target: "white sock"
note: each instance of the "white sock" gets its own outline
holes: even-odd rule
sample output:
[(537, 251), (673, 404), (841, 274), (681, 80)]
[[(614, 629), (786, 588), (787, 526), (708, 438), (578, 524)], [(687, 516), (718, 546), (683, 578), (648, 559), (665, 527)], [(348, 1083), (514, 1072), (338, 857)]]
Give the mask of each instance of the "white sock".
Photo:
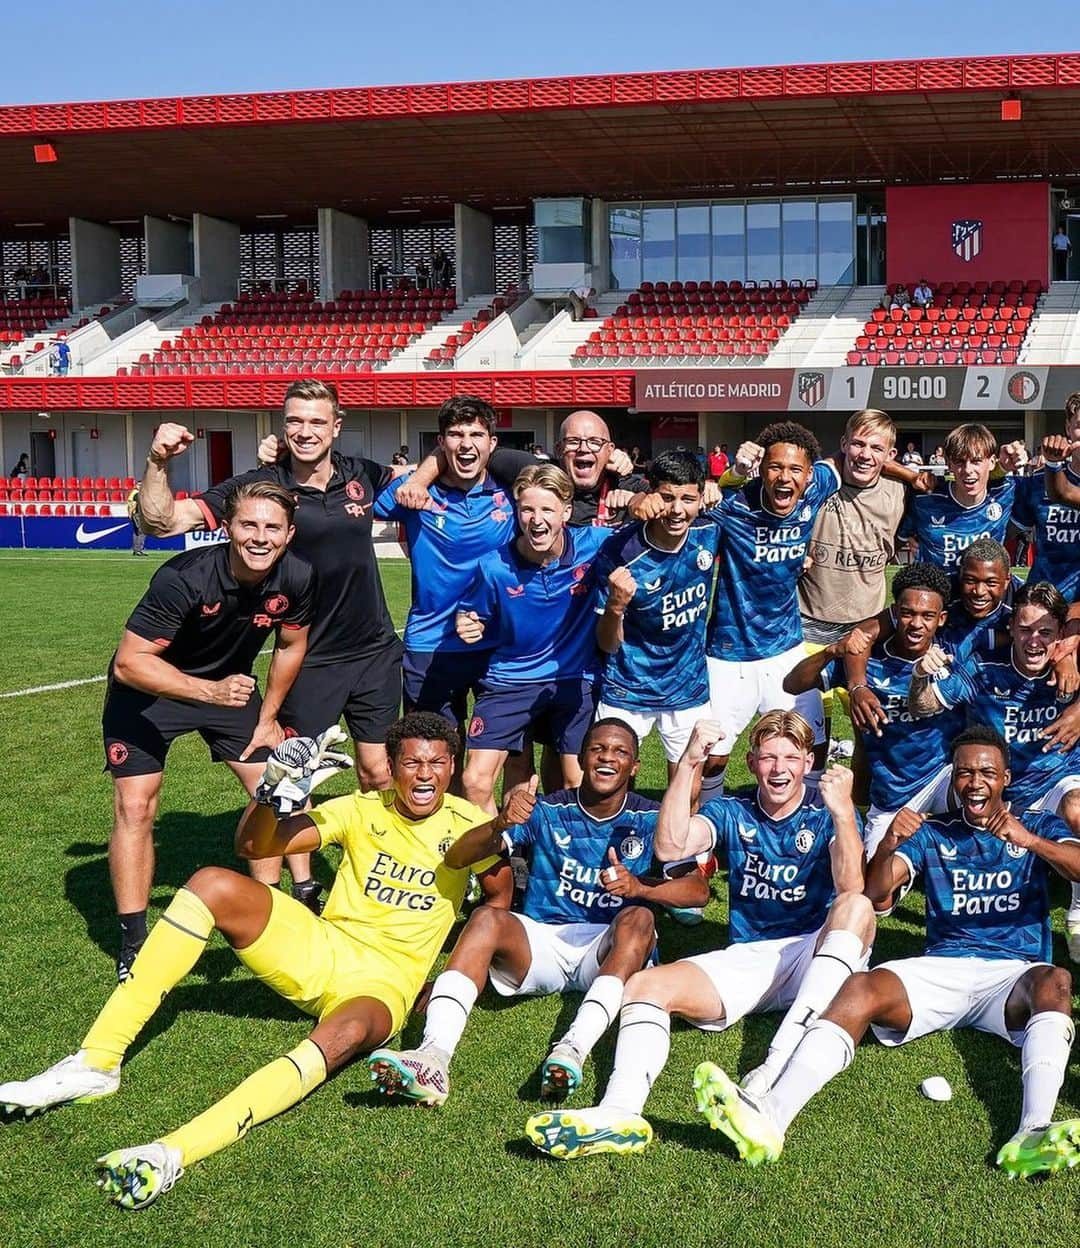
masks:
[(832, 1079), (849, 1065), (854, 1055), (855, 1045), (848, 1033), (836, 1024), (819, 1018), (811, 1026), (765, 1099), (765, 1105), (780, 1130), (786, 1133), (790, 1124), (808, 1101)]
[(1080, 883), (1073, 882), (1071, 886), (1071, 898), (1066, 917), (1067, 923), (1074, 923), (1080, 921)]
[(662, 1007), (649, 1002), (632, 1002), (622, 1007), (613, 1071), (599, 1107), (605, 1110), (640, 1115), (653, 1083), (666, 1063), (670, 1048), (670, 1016)]
[(723, 796), (724, 790), (724, 781), (726, 773), (726, 767), (716, 772), (703, 774), (699, 796), (699, 806), (709, 800)]
[(563, 1039), (574, 1046), (583, 1056), (587, 1056), (601, 1037), (615, 1020), (619, 1013), (625, 985), (622, 979), (612, 975), (598, 975), (590, 987)]
[(772, 1073), (774, 1078), (779, 1075), (811, 1025), (827, 1007), (848, 978), (859, 969), (863, 958), (863, 942), (853, 933), (842, 928), (826, 933), (799, 986), (795, 999), (787, 1011), (771, 1042), (764, 1064)]
[(448, 1057), (452, 1056), (461, 1038), (469, 1015), (478, 995), (477, 987), (471, 979), (456, 970), (447, 970), (439, 975), (433, 985), (427, 1008), (425, 1027), (421, 1047), (436, 1047), (445, 1053)]
[(1045, 1011), (1032, 1015), (1026, 1025), (1021, 1052), (1023, 1099), (1019, 1130), (1026, 1131), (1047, 1126), (1052, 1121), (1055, 1107), (1067, 1066), (1075, 1032), (1074, 1024), (1069, 1016), (1056, 1011)]

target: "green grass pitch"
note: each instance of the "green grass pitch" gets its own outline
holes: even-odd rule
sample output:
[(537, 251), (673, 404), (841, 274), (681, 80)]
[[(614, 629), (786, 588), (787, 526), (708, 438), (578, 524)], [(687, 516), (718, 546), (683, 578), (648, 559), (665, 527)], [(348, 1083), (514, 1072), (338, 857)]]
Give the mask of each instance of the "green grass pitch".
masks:
[[(172, 993), (129, 1055), (121, 1093), (109, 1100), (0, 1125), (0, 1222), (9, 1245), (204, 1245), (404, 1248), (415, 1245), (607, 1246), (635, 1238), (641, 1245), (939, 1245), (943, 1248), (998, 1248), (1010, 1244), (1067, 1248), (1077, 1242), (1080, 1172), (1030, 1184), (1009, 1182), (991, 1167), (993, 1154), (1014, 1128), (1020, 1101), (1018, 1054), (998, 1040), (968, 1032), (926, 1039), (899, 1053), (865, 1043), (852, 1066), (796, 1121), (780, 1164), (755, 1171), (743, 1166), (692, 1110), (691, 1072), (706, 1057), (740, 1073), (760, 1059), (776, 1019), (752, 1019), (718, 1036), (676, 1025), (670, 1061), (646, 1107), (657, 1137), (645, 1155), (557, 1164), (535, 1154), (523, 1140), (523, 1122), (536, 1109), (537, 1071), (552, 1036), (567, 1020), (577, 1001), (556, 998), (508, 1003), (483, 994), (453, 1065), (451, 1100), (434, 1112), (379, 1102), (362, 1066), (344, 1072), (300, 1106), (194, 1169), (154, 1208), (135, 1215), (113, 1209), (94, 1190), (92, 1159), (113, 1147), (145, 1142), (185, 1120), (306, 1035), (310, 1023), (255, 982), (216, 937), (193, 975)], [(25, 1077), (73, 1050), (111, 988), (114, 923), (105, 852), (110, 820), (110, 784), (101, 771), (100, 682), (1, 700), (0, 871), (0, 1077)], [(0, 552), (0, 693), (102, 675), (125, 618), (158, 561), (108, 553)], [(203, 864), (228, 863), (241, 792), (225, 768), (211, 766), (199, 741), (186, 739), (172, 751), (157, 832), (158, 862), (152, 905), (155, 916), (190, 873)], [(724, 938), (720, 880), (704, 926), (688, 931), (660, 919), (664, 960), (714, 946)], [(912, 897), (882, 926), (877, 959), (919, 951), (919, 898)], [(589, 1105), (611, 1066), (613, 1035), (600, 1044), (575, 1104)], [(408, 600), (407, 568), (391, 562), (383, 575), (395, 621), (403, 622)], [(664, 764), (654, 739), (647, 744), (638, 788), (659, 794)], [(949, 1104), (928, 1103), (916, 1089), (929, 1074), (945, 1075), (956, 1093)], [(1059, 1116), (1080, 1114), (1080, 1072), (1073, 1061), (1063, 1091)], [(1055, 959), (1064, 966), (1063, 887), (1055, 893)], [(317, 870), (328, 880), (334, 863), (320, 860)]]

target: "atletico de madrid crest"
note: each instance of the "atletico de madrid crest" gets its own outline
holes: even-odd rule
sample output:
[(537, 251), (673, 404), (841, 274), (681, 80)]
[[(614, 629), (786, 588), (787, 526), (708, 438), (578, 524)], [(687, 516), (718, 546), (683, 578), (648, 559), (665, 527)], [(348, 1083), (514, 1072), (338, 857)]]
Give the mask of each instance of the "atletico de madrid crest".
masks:
[(982, 249), (982, 239), (983, 221), (974, 219), (961, 219), (952, 222), (951, 227), (952, 248), (957, 256), (963, 261), (969, 262), (979, 255)]
[(797, 390), (799, 399), (808, 407), (815, 407), (824, 400), (826, 391), (826, 378), (823, 372), (803, 372), (798, 375)]

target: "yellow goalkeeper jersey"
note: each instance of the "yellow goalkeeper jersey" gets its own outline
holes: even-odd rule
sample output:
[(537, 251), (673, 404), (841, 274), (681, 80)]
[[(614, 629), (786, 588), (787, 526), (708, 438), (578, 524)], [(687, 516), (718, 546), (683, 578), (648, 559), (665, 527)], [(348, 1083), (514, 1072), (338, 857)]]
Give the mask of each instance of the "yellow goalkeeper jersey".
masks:
[[(463, 900), (471, 869), (451, 869), (442, 862), (446, 849), (469, 829), (489, 821), (491, 815), (461, 798), (446, 793), (439, 811), (423, 819), (411, 820), (395, 809), (393, 790), (381, 792), (355, 793), (325, 802), (308, 814), (320, 832), (322, 845), (338, 844), (344, 852), (322, 918), (362, 944), (378, 950), (399, 964), (406, 976), (423, 978), (434, 964)], [(481, 873), (499, 859), (493, 857), (470, 868)]]

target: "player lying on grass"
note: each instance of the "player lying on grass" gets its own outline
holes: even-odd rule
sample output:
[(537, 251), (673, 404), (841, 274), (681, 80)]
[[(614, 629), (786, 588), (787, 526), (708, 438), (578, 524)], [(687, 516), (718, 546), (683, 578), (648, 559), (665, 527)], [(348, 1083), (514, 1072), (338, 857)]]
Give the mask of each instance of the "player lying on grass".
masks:
[[(870, 774), (870, 806), (863, 831), (867, 857), (871, 857), (899, 809), (947, 811), (952, 766), (948, 762), (948, 744), (965, 723), (961, 711), (917, 720), (907, 707), (908, 690), (914, 665), (930, 648), (945, 620), (950, 587), (948, 575), (936, 565), (915, 563), (900, 570), (892, 582), (894, 630), (885, 641), (868, 646), (869, 632), (860, 625), (845, 638), (803, 659), (785, 678), (785, 690), (796, 695), (809, 688), (846, 687), (852, 696), (867, 688), (879, 709), (875, 731), (861, 734)], [(848, 679), (852, 656), (861, 659), (862, 684)]]
[(448, 1066), (485, 980), (502, 996), (586, 993), (569, 1030), (556, 1042), (541, 1070), (541, 1098), (562, 1098), (578, 1087), (587, 1056), (618, 1014), (626, 979), (645, 965), (657, 943), (651, 903), (702, 906), (708, 901), (708, 878), (700, 868), (679, 879), (651, 879), (658, 804), (629, 791), (639, 767), (637, 734), (622, 721), (600, 720), (589, 729), (581, 750), (582, 785), (536, 800), (536, 779), (512, 791), (502, 813), (492, 824), (468, 832), (446, 852), (447, 865), (463, 866), (498, 855), (531, 850), (531, 869), (520, 914), (484, 905), (473, 911), (430, 995), (423, 1039), (417, 1050), (379, 1049), (367, 1059), (380, 1090), (432, 1105), (444, 1102), (449, 1092)]
[[(167, 753), (176, 738), (197, 731), (209, 747), (213, 761), (225, 761), (249, 794), (253, 793), (269, 751), (284, 738), (277, 716), (304, 660), (315, 592), (313, 569), (286, 548), (293, 537), (294, 497), (278, 485), (261, 480), (238, 489), (226, 498), (223, 514), (229, 542), (180, 553), (159, 568), (129, 620), (112, 661), (102, 719), (106, 765), (114, 783), (114, 821), (109, 847), (109, 865), (122, 935), (116, 975), (122, 981), (146, 937), (146, 914), (154, 868), (153, 826), (158, 810)], [(260, 698), (251, 668), (269, 638), (275, 641), (264, 698)], [(307, 858), (291, 861), (297, 881), (311, 877)], [(270, 864), (269, 882), (277, 882), (281, 862)]]
[[(244, 875), (217, 866), (199, 870), (173, 898), (133, 964), (131, 976), (116, 988), (76, 1052), (29, 1081), (0, 1084), (0, 1104), (29, 1114), (59, 1104), (94, 1100), (118, 1091), (124, 1054), (167, 995), (193, 968), (216, 928), (257, 978), (317, 1021), (312, 1034), (289, 1053), (261, 1069), (198, 1117), (148, 1144), (111, 1151), (98, 1160), (99, 1184), (111, 1200), (126, 1208), (141, 1208), (172, 1187), (185, 1168), (236, 1141), (250, 1129), (292, 1106), (356, 1057), (380, 1045), (399, 1030), (454, 921), (468, 883), (469, 870), (447, 866), (442, 855), (464, 832), (488, 820), (482, 811), (447, 793), (459, 741), (449, 722), (426, 712), (400, 719), (387, 736), (394, 788), (333, 799), (310, 811), (277, 821), (269, 806), (255, 806), (241, 828), (242, 854), (251, 859), (340, 845), (343, 858), (321, 918), (299, 902)], [(299, 778), (301, 800), (328, 759), (317, 743), (303, 738), (308, 747)], [(494, 895), (510, 868), (493, 863), (477, 866), (487, 893)], [(271, 760), (296, 763), (295, 740)]]
[[(934, 716), (963, 708), (970, 722), (991, 724), (1009, 745), (1013, 762), (1008, 798), (1018, 811), (1041, 810), (1061, 816), (1076, 835), (1080, 836), (1080, 698), (1063, 694), (1054, 681), (1050, 657), (1066, 625), (1068, 607), (1058, 590), (1047, 582), (1028, 582), (1017, 591), (1009, 627), (1010, 642), (983, 657), (973, 656), (955, 663), (937, 646), (932, 646), (913, 668), (909, 692), (909, 707), (916, 716)], [(1080, 961), (1080, 885), (1074, 885), (1066, 922), (1070, 957)]]
[(722, 1031), (750, 1013), (787, 1010), (763, 1064), (747, 1076), (748, 1084), (765, 1091), (779, 1074), (809, 1023), (826, 1007), (847, 977), (865, 966), (875, 929), (873, 910), (863, 891), (863, 848), (851, 795), (852, 773), (844, 767), (831, 768), (821, 777), (820, 804), (809, 805), (804, 778), (813, 763), (813, 732), (795, 711), (773, 711), (763, 716), (753, 728), (747, 766), (757, 782), (757, 791), (707, 801), (696, 815), (690, 814), (694, 777), (721, 735), (718, 724), (698, 723), (661, 806), (656, 837), (656, 853), (678, 859), (717, 847), (728, 858), (731, 946), (636, 973), (627, 983), (620, 1019), (614, 1067), (601, 1103), (592, 1109), (538, 1113), (526, 1123), (526, 1136), (540, 1151), (565, 1159), (603, 1152), (626, 1153), (644, 1150), (653, 1130), (642, 1114), (647, 1096), (669, 1055), (671, 1016), (675, 1013), (701, 1029)]
[(580, 781), (579, 751), (595, 709), (595, 682), (600, 661), (595, 638), (595, 579), (590, 567), (608, 534), (602, 527), (569, 528), (574, 488), (563, 470), (550, 463), (534, 465), (520, 473), (513, 490), (520, 536), (513, 542), (480, 558), (473, 581), (463, 596), (456, 617), (456, 633), (467, 646), (493, 645), (470, 726), (463, 790), (470, 800), (494, 813), (493, 789), (509, 753), (520, 749), (530, 729), (537, 740), (553, 746), (560, 757), (564, 787), (575, 787)]
[(1080, 1120), (1051, 1123), (1074, 1037), (1070, 973), (1052, 965), (1047, 882), (1051, 870), (1073, 881), (1080, 879), (1080, 845), (1060, 818), (1031, 810), (1017, 817), (1001, 798), (1010, 778), (1008, 745), (991, 727), (973, 725), (952, 743), (953, 783), (961, 805), (958, 815), (928, 817), (902, 809), (881, 843), (867, 872), (867, 892), (876, 903), (884, 904), (920, 873), (924, 877), (927, 939), (925, 955), (889, 962), (848, 980), (819, 1019), (811, 1023), (782, 1074), (767, 1095), (756, 1096), (739, 1087), (713, 1063), (702, 1063), (693, 1076), (698, 1107), (712, 1125), (733, 1139), (741, 1156), (754, 1165), (779, 1158), (790, 1124), (812, 1096), (849, 1065), (868, 1026), (883, 1045), (901, 1045), (938, 1031), (969, 1027), (998, 1036), (1021, 1048), (1023, 1102), (1018, 1130), (999, 1150), (996, 1162), (1013, 1178), (1080, 1165)]

